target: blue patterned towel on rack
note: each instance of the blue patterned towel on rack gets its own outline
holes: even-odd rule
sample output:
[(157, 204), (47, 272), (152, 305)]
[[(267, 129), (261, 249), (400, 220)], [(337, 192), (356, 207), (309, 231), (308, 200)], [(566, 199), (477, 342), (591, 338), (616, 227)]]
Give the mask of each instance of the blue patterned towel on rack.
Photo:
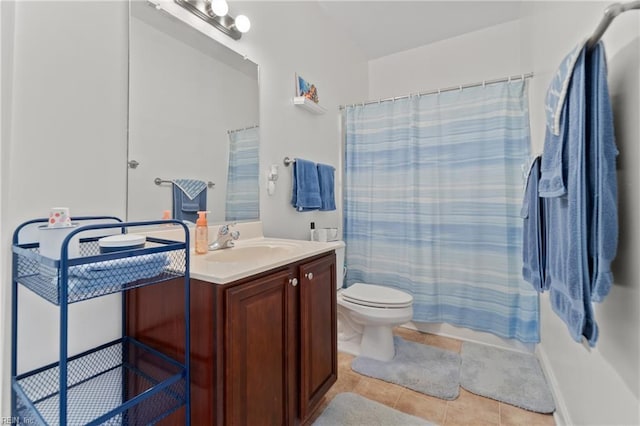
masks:
[(69, 293), (87, 293), (102, 288), (115, 288), (128, 283), (157, 276), (169, 265), (170, 261), (169, 256), (165, 253), (155, 253), (151, 254), (117, 259), (74, 266), (69, 267), (68, 274), (68, 285)]
[(203, 191), (207, 188), (207, 184), (204, 181), (192, 179), (175, 179), (171, 182), (182, 190), (189, 200), (193, 200)]
[(203, 211), (207, 210), (206, 203), (206, 192), (207, 184), (203, 181), (191, 179), (172, 179), (173, 187), (173, 218), (179, 220), (187, 220), (195, 223), (198, 216), (196, 211)]

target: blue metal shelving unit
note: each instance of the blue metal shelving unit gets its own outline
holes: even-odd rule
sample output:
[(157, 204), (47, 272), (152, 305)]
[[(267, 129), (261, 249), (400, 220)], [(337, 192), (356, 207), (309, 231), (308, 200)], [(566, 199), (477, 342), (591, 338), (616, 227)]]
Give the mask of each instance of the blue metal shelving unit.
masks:
[[(70, 232), (63, 241), (59, 261), (39, 255), (39, 243), (21, 243), (27, 230), (47, 223), (47, 219), (36, 219), (24, 223), (15, 230), (13, 238), (12, 307), (12, 414), (20, 423), (48, 425), (96, 425), (100, 424), (139, 425), (152, 424), (164, 418), (181, 407), (185, 406), (185, 424), (190, 425), (190, 378), (189, 355), (190, 351), (189, 288), (189, 230), (182, 222), (174, 220), (124, 223), (116, 217), (101, 216), (71, 218), (79, 226)], [(122, 337), (82, 353), (68, 356), (68, 304), (183, 277), (185, 292), (185, 357), (181, 363), (126, 335), (125, 296), (123, 300), (122, 318), (123, 330)], [(17, 331), (18, 324), (18, 284), (28, 289), (59, 308), (60, 324), (59, 361), (18, 375)], [(100, 237), (160, 224), (171, 225), (184, 232), (184, 241), (178, 241), (148, 236), (145, 248), (100, 254), (98, 242)], [(80, 257), (69, 259), (69, 244), (74, 239), (79, 240)]]

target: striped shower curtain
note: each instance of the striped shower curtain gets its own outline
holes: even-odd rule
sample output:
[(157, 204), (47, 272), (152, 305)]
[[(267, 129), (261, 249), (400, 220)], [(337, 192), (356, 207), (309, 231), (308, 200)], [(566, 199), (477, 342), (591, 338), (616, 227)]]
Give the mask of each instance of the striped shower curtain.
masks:
[(226, 197), (225, 220), (230, 221), (255, 219), (259, 218), (259, 187), (258, 176), (259, 166), (258, 162), (259, 154), (259, 132), (258, 127), (229, 132), (229, 142), (230, 142)]
[(414, 298), (414, 320), (422, 322), (444, 322), (526, 342), (539, 342), (539, 313), (538, 294), (521, 279), (522, 220), (520, 214), (523, 191), (523, 169), (529, 158), (528, 90), (526, 81), (493, 84), (438, 94), (346, 108), (344, 215), (346, 251), (347, 285), (360, 282), (390, 286), (411, 293)]

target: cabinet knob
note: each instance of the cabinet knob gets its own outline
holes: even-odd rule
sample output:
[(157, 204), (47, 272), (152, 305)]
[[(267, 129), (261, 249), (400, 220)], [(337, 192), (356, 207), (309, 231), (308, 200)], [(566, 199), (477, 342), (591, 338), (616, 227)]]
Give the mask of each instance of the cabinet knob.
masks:
[(310, 280), (314, 279), (313, 278), (313, 273), (311, 272), (307, 273), (306, 272), (305, 277), (308, 278)]
[(298, 285), (298, 279), (296, 278), (291, 278), (293, 279), (289, 279), (289, 283), (293, 286), (294, 286), (294, 287)]

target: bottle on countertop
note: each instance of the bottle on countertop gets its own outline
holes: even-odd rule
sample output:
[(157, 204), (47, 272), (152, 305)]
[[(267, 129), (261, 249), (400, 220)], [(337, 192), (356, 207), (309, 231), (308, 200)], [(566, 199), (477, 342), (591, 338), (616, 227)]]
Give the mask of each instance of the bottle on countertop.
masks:
[(310, 222), (310, 241), (314, 241), (315, 239), (315, 222)]
[(206, 215), (210, 211), (198, 211), (198, 218), (196, 222), (195, 233), (195, 250), (196, 254), (204, 254), (208, 252), (208, 225)]

